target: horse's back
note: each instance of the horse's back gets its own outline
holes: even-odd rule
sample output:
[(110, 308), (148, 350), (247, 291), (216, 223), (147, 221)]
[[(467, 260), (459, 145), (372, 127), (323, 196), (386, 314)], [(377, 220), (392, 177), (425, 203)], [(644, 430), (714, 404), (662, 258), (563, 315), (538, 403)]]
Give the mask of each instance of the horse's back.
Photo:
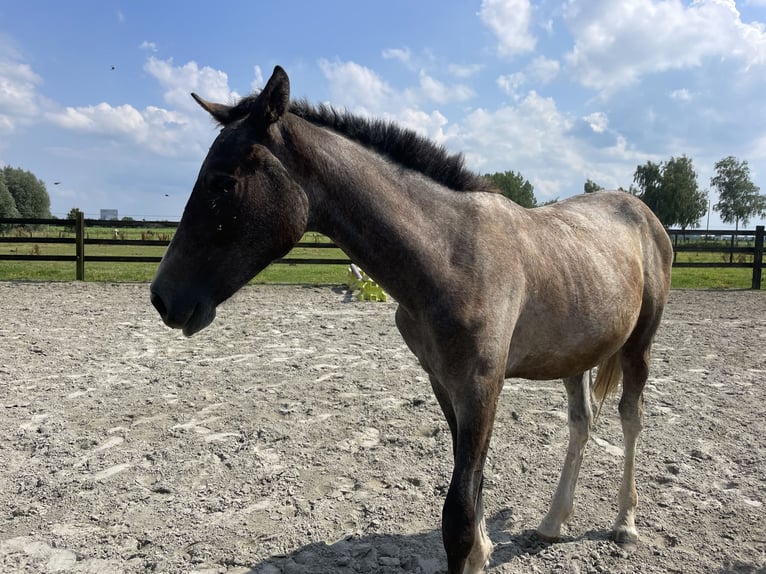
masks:
[(575, 197), (547, 206), (530, 210), (519, 216), (524, 222), (524, 230), (516, 229), (516, 233), (525, 234), (524, 249), (517, 257), (525, 260), (520, 304), (510, 347), (507, 375), (528, 378), (556, 378), (573, 375), (599, 363), (622, 346), (645, 315), (661, 316), (669, 289), (672, 248), (666, 232), (657, 218), (640, 200), (625, 192), (600, 192)]
[(621, 191), (601, 191), (576, 196), (554, 204), (532, 210), (537, 215), (541, 228), (555, 220), (561, 221), (560, 227), (582, 228), (581, 239), (587, 244), (581, 247), (578, 240), (572, 243), (575, 249), (588, 249), (588, 244), (596, 249), (602, 246), (614, 255), (641, 259), (645, 279), (652, 283), (659, 279), (658, 289), (668, 291), (672, 258), (672, 245), (667, 233), (659, 220), (644, 202), (631, 194)]

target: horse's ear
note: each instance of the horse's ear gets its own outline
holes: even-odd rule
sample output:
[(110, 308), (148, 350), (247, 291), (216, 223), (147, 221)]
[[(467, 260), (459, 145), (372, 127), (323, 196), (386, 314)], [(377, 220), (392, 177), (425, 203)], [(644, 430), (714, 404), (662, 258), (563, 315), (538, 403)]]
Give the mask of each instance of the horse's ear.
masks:
[(213, 117), (220, 124), (225, 125), (249, 115), (252, 121), (263, 127), (263, 119), (266, 126), (278, 121), (288, 110), (290, 101), (290, 92), (289, 79), (285, 71), (280, 66), (276, 66), (266, 86), (256, 98), (246, 98), (237, 105), (233, 106), (206, 101), (195, 93), (191, 94), (195, 101)]
[(277, 121), (287, 112), (290, 102), (290, 88), (288, 76), (284, 69), (276, 65), (271, 77), (258, 98), (265, 103), (265, 110), (266, 120), (269, 124)]
[(235, 107), (222, 104), (215, 103), (207, 101), (202, 98), (195, 93), (191, 93), (192, 96), (198, 104), (210, 114), (218, 122), (223, 125), (228, 124), (232, 119), (232, 110)]

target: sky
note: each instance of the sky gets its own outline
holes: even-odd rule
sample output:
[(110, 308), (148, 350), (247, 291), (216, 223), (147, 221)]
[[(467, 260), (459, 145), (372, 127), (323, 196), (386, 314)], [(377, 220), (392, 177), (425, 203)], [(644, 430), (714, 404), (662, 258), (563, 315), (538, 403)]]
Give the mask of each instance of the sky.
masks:
[[(533, 183), (538, 202), (580, 194), (587, 178), (606, 188), (630, 187), (637, 166), (685, 155), (693, 160), (700, 189), (709, 190), (712, 206), (718, 197), (709, 184), (716, 162), (730, 155), (749, 162), (752, 180), (766, 194), (766, 0), (384, 0), (175, 1), (141, 0), (0, 0), (0, 164), (30, 170), (47, 185), (53, 214), (62, 218), (75, 206), (94, 218), (103, 209), (117, 209), (120, 217), (178, 220), (218, 127), (188, 94), (193, 91), (210, 100), (229, 104), (263, 86), (278, 63), (290, 74), (292, 96), (398, 122), (465, 156), (467, 167), (480, 173), (514, 170)], [(709, 228), (729, 227), (712, 211)]]

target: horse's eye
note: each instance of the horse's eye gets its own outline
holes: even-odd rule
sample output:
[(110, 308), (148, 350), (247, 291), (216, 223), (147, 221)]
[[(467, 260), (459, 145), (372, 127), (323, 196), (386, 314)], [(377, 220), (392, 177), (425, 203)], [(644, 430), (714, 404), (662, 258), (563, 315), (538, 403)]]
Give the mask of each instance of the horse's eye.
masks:
[(217, 176), (209, 181), (209, 189), (212, 194), (217, 195), (223, 195), (234, 191), (237, 183), (235, 178), (228, 176)]

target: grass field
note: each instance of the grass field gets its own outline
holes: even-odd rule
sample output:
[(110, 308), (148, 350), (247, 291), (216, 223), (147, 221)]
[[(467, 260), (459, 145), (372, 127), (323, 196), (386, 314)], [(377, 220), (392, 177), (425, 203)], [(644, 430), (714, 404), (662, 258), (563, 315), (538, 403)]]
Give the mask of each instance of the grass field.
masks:
[[(314, 284), (318, 285), (329, 284), (342, 284), (346, 282), (347, 265), (303, 265), (272, 264), (252, 281), (257, 284)], [(0, 261), (0, 280), (55, 281), (75, 281), (75, 264), (66, 262)], [(85, 268), (85, 280), (101, 282), (149, 282), (156, 273), (157, 263), (114, 263), (88, 262)]]
[[(259, 284), (280, 283), (303, 284), (342, 284), (346, 282), (347, 263), (336, 265), (292, 264), (272, 264), (252, 281)], [(673, 270), (672, 288), (746, 289), (751, 287), (752, 270), (747, 268), (677, 268)], [(14, 261), (0, 260), (0, 280), (70, 281), (75, 279), (75, 262), (26, 261)], [(85, 262), (85, 280), (108, 282), (149, 282), (156, 271), (157, 263)], [(49, 226), (37, 232), (25, 243), (4, 243), (0, 235), (0, 252), (33, 255), (75, 255), (74, 244), (55, 244), (34, 242), (38, 237), (73, 238), (75, 233), (64, 227)], [(87, 229), (87, 237), (91, 239), (170, 239), (175, 229), (109, 228), (94, 228)], [(153, 246), (85, 245), (86, 256), (108, 255), (113, 256), (161, 256), (165, 249), (164, 245)], [(340, 249), (311, 249), (296, 247), (287, 258), (329, 258), (348, 259)], [(676, 260), (680, 262), (728, 262), (728, 255), (708, 252), (679, 252)], [(327, 242), (326, 238), (312, 233), (304, 237), (304, 241)], [(746, 262), (749, 255), (734, 254), (735, 261)], [(709, 245), (723, 245), (720, 241)]]
[[(348, 257), (339, 249), (295, 247), (286, 257), (299, 259), (310, 258), (335, 259), (343, 260), (339, 265), (320, 264), (272, 264), (255, 278), (253, 283), (341, 284), (345, 282)], [(0, 280), (69, 281), (75, 280), (75, 262), (0, 260)], [(85, 262), (85, 280), (108, 282), (150, 282), (156, 271), (158, 263), (126, 262)], [(34, 241), (39, 238), (74, 238), (74, 233), (63, 227), (50, 227), (34, 233), (29, 242), (15, 243), (4, 243), (0, 235), (0, 252), (42, 256), (75, 256), (75, 244), (43, 243)], [(91, 228), (86, 235), (88, 239), (161, 240), (168, 241), (172, 236), (174, 229), (120, 229), (117, 235), (113, 228)], [(151, 246), (85, 244), (85, 256), (126, 256), (161, 257), (166, 249), (165, 245)], [(324, 243), (330, 243), (327, 238), (311, 233), (304, 236), (304, 241)]]

